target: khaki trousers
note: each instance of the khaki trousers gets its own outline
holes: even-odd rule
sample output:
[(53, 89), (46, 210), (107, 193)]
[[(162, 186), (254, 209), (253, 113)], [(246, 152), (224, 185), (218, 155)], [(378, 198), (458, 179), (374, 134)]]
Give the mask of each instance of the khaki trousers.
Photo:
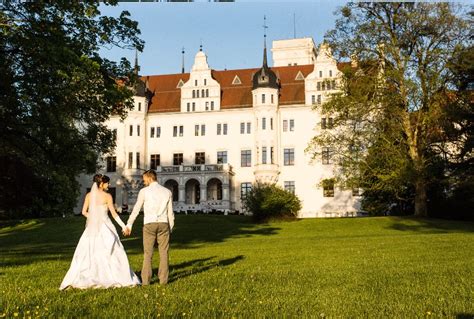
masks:
[(149, 285), (152, 275), (152, 260), (155, 241), (158, 245), (160, 259), (158, 275), (160, 284), (167, 284), (169, 272), (168, 258), (169, 242), (170, 236), (169, 223), (150, 223), (143, 226), (143, 237), (144, 257), (141, 275), (142, 279), (142, 285)]

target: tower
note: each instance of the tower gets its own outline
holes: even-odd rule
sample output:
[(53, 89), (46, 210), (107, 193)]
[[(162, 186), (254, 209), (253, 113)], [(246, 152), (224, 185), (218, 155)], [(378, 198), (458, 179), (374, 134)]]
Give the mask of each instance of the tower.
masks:
[(279, 89), (280, 88), (278, 76), (268, 67), (267, 60), (266, 35), (266, 23), (264, 23), (264, 41), (263, 60), (262, 67), (253, 75), (252, 82), (253, 108), (255, 128), (254, 159), (254, 170), (255, 180), (259, 183), (276, 183), (278, 179), (279, 171), (278, 159), (279, 149), (278, 119)]

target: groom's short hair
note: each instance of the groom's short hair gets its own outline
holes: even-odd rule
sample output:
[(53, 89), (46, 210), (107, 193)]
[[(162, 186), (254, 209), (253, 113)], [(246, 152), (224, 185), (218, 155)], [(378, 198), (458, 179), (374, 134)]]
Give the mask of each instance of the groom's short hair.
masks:
[(156, 170), (151, 169), (146, 171), (143, 174), (143, 176), (146, 176), (154, 181), (158, 180), (157, 179), (157, 175), (155, 171)]

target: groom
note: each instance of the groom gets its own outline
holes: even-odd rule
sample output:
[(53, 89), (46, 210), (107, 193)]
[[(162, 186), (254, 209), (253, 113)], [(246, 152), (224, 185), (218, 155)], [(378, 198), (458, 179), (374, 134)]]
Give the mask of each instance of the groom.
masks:
[(169, 271), (168, 264), (168, 255), (170, 234), (174, 225), (174, 215), (172, 205), (172, 194), (168, 189), (158, 184), (155, 170), (148, 170), (143, 175), (143, 180), (146, 187), (140, 190), (136, 203), (128, 220), (126, 229), (124, 231), (124, 235), (129, 236), (131, 232), (132, 226), (142, 206), (144, 205), (144, 215), (143, 238), (144, 257), (141, 275), (142, 279), (142, 285), (149, 285), (152, 274), (152, 259), (155, 241), (157, 241), (159, 250), (160, 260), (158, 276), (160, 284), (167, 284)]

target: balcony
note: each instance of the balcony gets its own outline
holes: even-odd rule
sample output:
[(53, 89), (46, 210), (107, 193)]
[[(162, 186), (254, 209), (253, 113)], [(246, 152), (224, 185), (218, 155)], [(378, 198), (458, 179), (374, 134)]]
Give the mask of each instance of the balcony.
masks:
[(201, 165), (184, 165), (162, 166), (158, 166), (156, 170), (158, 174), (163, 174), (190, 173), (203, 172), (203, 173), (210, 172), (208, 173), (223, 172), (228, 173), (234, 175), (231, 164), (203, 164)]

